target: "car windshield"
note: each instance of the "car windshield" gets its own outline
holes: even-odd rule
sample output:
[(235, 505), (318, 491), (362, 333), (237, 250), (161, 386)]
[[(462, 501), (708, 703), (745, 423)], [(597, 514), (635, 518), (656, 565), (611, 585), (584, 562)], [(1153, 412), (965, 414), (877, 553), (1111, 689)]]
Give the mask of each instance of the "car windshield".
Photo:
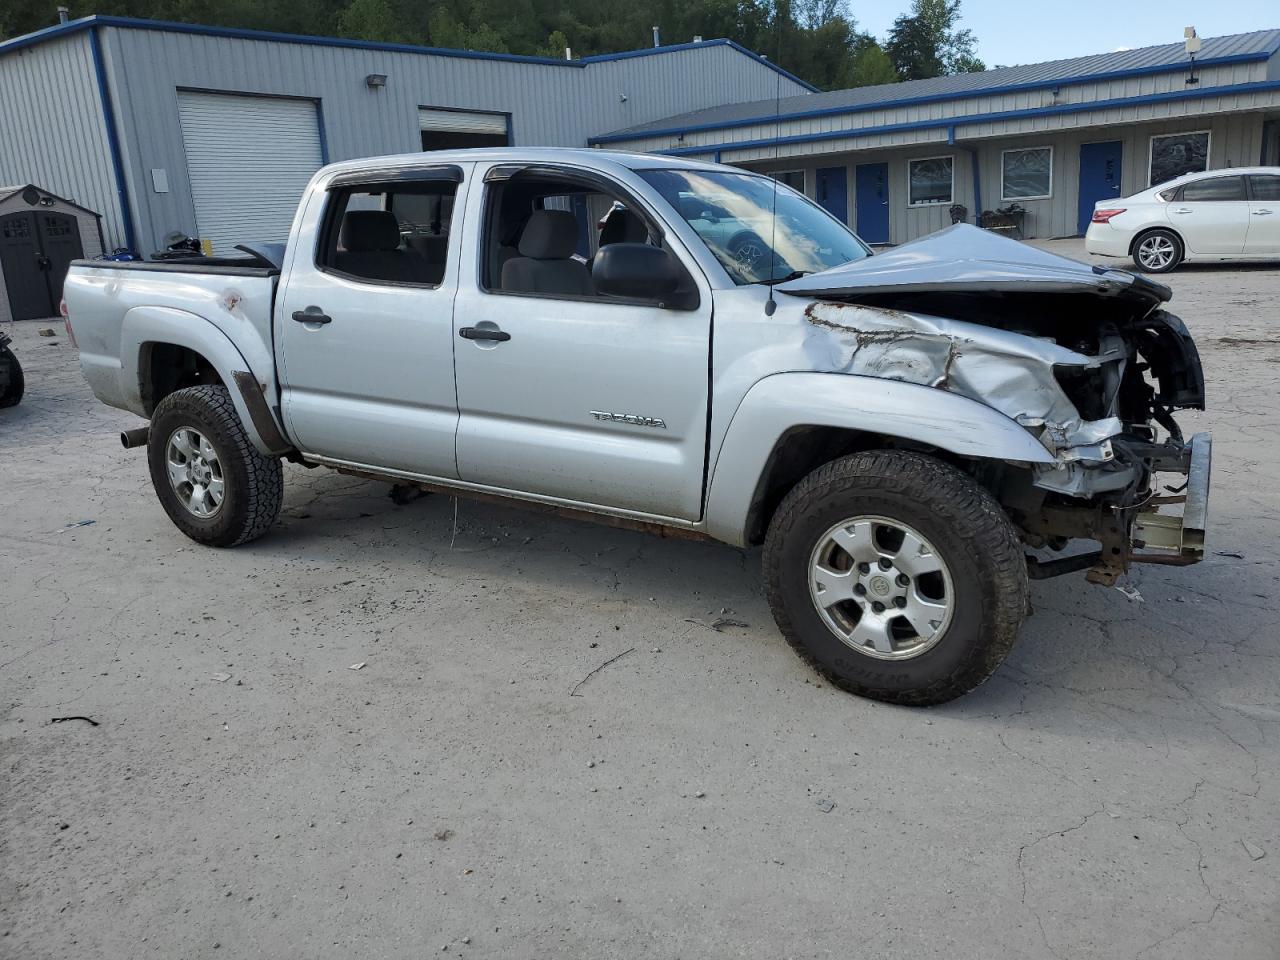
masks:
[(851, 231), (811, 201), (783, 184), (758, 175), (687, 170), (648, 170), (639, 172), (691, 226), (738, 284), (764, 283), (826, 270), (869, 255), (869, 250)]

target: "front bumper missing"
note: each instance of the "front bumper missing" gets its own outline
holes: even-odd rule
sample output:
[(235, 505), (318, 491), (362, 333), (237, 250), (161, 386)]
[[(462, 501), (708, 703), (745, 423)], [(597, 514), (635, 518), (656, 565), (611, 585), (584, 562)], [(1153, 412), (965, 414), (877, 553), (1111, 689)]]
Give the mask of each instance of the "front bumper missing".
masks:
[[(1142, 451), (1153, 472), (1185, 475), (1186, 483), (1166, 494), (1156, 493), (1138, 507), (1122, 508), (1104, 506), (1082, 507), (1050, 506), (1023, 520), (1024, 532), (1031, 534), (1031, 545), (1041, 545), (1048, 537), (1097, 540), (1102, 549), (1044, 562), (1028, 556), (1028, 574), (1035, 580), (1086, 569), (1089, 582), (1112, 586), (1133, 562), (1187, 566), (1204, 558), (1211, 465), (1212, 442), (1209, 433), (1199, 433), (1184, 444), (1169, 442)], [(1161, 512), (1164, 508), (1180, 506), (1181, 514)]]
[[(1132, 552), (1129, 558), (1135, 562), (1187, 565), (1198, 562), (1204, 558), (1212, 452), (1212, 438), (1207, 432), (1192, 436), (1188, 449), (1185, 491), (1179, 496), (1158, 498), (1159, 502), (1150, 509), (1141, 511), (1134, 520), (1131, 544), (1140, 551), (1153, 550), (1158, 552)], [(1181, 516), (1160, 513), (1161, 506), (1181, 501), (1183, 508)]]

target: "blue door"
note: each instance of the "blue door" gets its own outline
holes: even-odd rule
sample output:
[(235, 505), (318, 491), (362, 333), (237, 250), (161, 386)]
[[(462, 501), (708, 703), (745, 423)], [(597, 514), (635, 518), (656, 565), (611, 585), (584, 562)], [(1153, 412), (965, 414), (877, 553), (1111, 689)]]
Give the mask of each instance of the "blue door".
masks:
[(855, 188), (856, 232), (866, 243), (889, 243), (889, 214), (888, 163), (858, 165), (855, 169)]
[(1082, 143), (1080, 154), (1078, 233), (1083, 234), (1087, 231), (1096, 201), (1114, 199), (1121, 196), (1122, 141)]
[(816, 198), (820, 205), (842, 223), (848, 224), (848, 200), (847, 167), (820, 168), (816, 170)]

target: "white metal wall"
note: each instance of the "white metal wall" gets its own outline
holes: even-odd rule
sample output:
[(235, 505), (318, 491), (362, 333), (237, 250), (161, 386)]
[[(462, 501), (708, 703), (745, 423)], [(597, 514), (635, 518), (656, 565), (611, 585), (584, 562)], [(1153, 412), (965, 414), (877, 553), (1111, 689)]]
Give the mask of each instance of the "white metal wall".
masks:
[(95, 76), (89, 35), (83, 33), (47, 42), (37, 47), (0, 58), (0, 184), (31, 183), (102, 214), (108, 243), (123, 244), (123, 225), (112, 169), (105, 122)]

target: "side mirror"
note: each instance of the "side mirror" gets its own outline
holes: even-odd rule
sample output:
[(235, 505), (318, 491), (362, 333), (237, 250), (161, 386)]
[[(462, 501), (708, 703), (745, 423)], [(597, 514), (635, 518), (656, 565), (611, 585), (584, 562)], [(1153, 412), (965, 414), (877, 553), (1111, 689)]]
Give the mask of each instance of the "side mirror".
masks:
[(613, 243), (600, 248), (593, 261), (592, 274), (594, 285), (598, 293), (625, 298), (665, 301), (675, 294), (684, 278), (684, 268), (667, 250), (641, 243)]

